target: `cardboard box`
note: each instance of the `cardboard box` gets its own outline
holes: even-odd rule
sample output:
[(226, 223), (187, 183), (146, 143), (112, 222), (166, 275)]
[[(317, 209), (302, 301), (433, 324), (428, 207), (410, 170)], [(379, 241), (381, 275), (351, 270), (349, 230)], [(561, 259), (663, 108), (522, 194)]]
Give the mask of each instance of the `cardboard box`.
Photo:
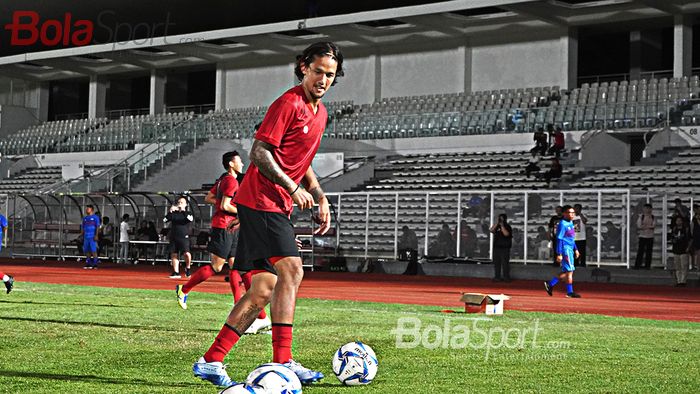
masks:
[(505, 300), (511, 299), (509, 296), (502, 294), (493, 294), (471, 293), (463, 293), (460, 301), (465, 303), (465, 313), (484, 313), (488, 315), (503, 315)]

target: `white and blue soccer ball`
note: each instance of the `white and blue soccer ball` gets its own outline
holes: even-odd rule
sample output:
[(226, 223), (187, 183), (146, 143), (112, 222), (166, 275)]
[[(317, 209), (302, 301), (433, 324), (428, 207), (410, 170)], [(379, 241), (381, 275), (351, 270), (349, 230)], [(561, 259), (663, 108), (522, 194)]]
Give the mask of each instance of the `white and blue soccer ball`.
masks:
[(243, 383), (238, 383), (227, 388), (219, 392), (219, 394), (266, 394), (266, 391), (262, 387), (258, 386), (251, 386), (247, 384)]
[(258, 386), (264, 390), (264, 393), (271, 394), (302, 394), (302, 389), (301, 382), (293, 371), (282, 364), (276, 363), (267, 363), (259, 366), (249, 374), (246, 380), (246, 384), (250, 386)]
[(378, 361), (375, 353), (371, 347), (361, 342), (350, 342), (340, 347), (334, 355), (332, 362), (333, 371), (338, 379), (345, 385), (365, 385), (370, 383), (376, 375), (378, 368)]

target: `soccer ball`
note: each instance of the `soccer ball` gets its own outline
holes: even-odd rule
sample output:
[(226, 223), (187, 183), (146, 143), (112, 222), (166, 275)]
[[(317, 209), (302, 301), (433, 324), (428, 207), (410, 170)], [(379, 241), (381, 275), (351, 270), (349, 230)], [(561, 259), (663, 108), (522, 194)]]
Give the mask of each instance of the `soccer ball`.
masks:
[(258, 386), (251, 386), (244, 383), (240, 383), (229, 387), (219, 392), (219, 394), (266, 394), (266, 391), (262, 388)]
[(273, 394), (302, 394), (302, 388), (301, 383), (295, 373), (285, 366), (278, 363), (267, 363), (259, 366), (248, 375), (245, 382), (250, 386), (259, 386), (263, 389), (265, 393)]
[(338, 379), (346, 385), (362, 385), (369, 384), (374, 378), (377, 372), (378, 366), (378, 362), (375, 354), (371, 347), (360, 342), (350, 342), (340, 347), (335, 354), (332, 360), (332, 365), (333, 371)]

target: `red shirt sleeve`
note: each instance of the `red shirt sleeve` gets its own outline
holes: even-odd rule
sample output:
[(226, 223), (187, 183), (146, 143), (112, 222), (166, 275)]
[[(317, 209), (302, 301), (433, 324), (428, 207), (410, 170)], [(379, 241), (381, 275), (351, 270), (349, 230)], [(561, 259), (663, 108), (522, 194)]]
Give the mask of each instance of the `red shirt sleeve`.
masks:
[(268, 110), (254, 138), (279, 148), (282, 139), (285, 133), (290, 127), (297, 115), (297, 110), (295, 104), (281, 96), (280, 98), (273, 103)]
[(219, 186), (223, 196), (227, 196), (233, 198), (238, 188), (238, 183), (234, 177), (230, 176), (226, 176), (221, 181)]
[(215, 197), (217, 193), (217, 184), (219, 181), (217, 180), (209, 191), (210, 193), (214, 194)]

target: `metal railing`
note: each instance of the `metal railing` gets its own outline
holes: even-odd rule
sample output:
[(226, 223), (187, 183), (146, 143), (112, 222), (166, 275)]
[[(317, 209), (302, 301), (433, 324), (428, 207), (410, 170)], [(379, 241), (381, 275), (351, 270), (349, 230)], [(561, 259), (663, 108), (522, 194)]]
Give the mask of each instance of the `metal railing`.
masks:
[[(404, 225), (416, 234), (419, 255), (436, 258), (452, 257), (457, 260), (488, 263), (492, 257), (493, 239), (488, 229), (499, 213), (507, 213), (513, 232), (512, 261), (524, 264), (548, 264), (552, 262), (551, 246), (547, 237), (547, 224), (556, 205), (582, 203), (587, 220), (587, 261), (589, 266), (633, 267), (637, 244), (636, 221), (640, 217), (642, 204), (653, 204), (656, 220), (652, 268), (668, 268), (672, 257), (669, 244), (670, 220), (679, 212), (688, 211), (671, 205), (678, 196), (685, 207), (692, 207), (699, 198), (657, 193), (637, 194), (625, 189), (577, 189), (517, 192), (509, 191), (467, 190), (448, 192), (394, 192), (328, 193), (334, 212), (332, 224), (336, 231), (332, 235), (313, 239), (313, 246), (321, 246), (316, 257), (334, 255), (364, 259), (377, 258), (398, 259), (401, 248), (400, 237)], [(9, 250), (15, 257), (64, 258), (77, 257), (74, 240), (86, 203), (95, 206), (102, 217), (111, 217), (114, 225), (127, 212), (137, 227), (142, 223), (153, 222), (158, 232), (164, 227), (163, 218), (178, 193), (131, 193), (87, 193), (9, 194), (4, 199), (5, 212), (9, 213)], [(213, 211), (211, 205), (203, 203), (204, 193), (186, 194), (195, 218), (195, 232), (208, 230)], [(439, 232), (445, 224), (449, 230), (453, 241), (447, 252), (437, 240)], [(29, 207), (23, 214), (14, 215), (22, 202)], [(299, 223), (308, 217), (298, 211), (293, 217)], [(153, 261), (166, 261), (167, 257), (162, 250)], [(208, 261), (204, 249), (200, 261)]]
[[(343, 255), (348, 257), (397, 259), (401, 248), (399, 241), (404, 225), (417, 234), (419, 255), (437, 258), (452, 257), (488, 262), (492, 257), (493, 239), (488, 228), (499, 214), (506, 212), (513, 230), (512, 261), (528, 264), (547, 264), (552, 262), (551, 241), (544, 232), (556, 205), (581, 203), (588, 220), (586, 225), (588, 254), (588, 265), (630, 267), (634, 265), (638, 238), (636, 221), (641, 213), (643, 203), (650, 203), (656, 208), (653, 213), (657, 216), (653, 267), (666, 267), (670, 258), (668, 236), (673, 210), (669, 203), (679, 196), (660, 194), (636, 194), (627, 189), (575, 189), (577, 190), (515, 191), (468, 190), (445, 192), (382, 192), (326, 193), (336, 210), (335, 220), (339, 228), (334, 237), (334, 242)], [(437, 243), (440, 230), (446, 224), (454, 242), (449, 253), (434, 253), (443, 251)], [(681, 201), (691, 207), (697, 199), (684, 195)]]
[(215, 109), (215, 103), (211, 103), (209, 104), (190, 105), (170, 106), (166, 106), (166, 112), (170, 113), (183, 112), (192, 112), (196, 114), (205, 114)]
[(110, 119), (118, 119), (121, 117), (127, 116), (146, 115), (150, 114), (150, 108), (138, 108), (122, 109), (118, 109), (106, 111), (104, 116)]

